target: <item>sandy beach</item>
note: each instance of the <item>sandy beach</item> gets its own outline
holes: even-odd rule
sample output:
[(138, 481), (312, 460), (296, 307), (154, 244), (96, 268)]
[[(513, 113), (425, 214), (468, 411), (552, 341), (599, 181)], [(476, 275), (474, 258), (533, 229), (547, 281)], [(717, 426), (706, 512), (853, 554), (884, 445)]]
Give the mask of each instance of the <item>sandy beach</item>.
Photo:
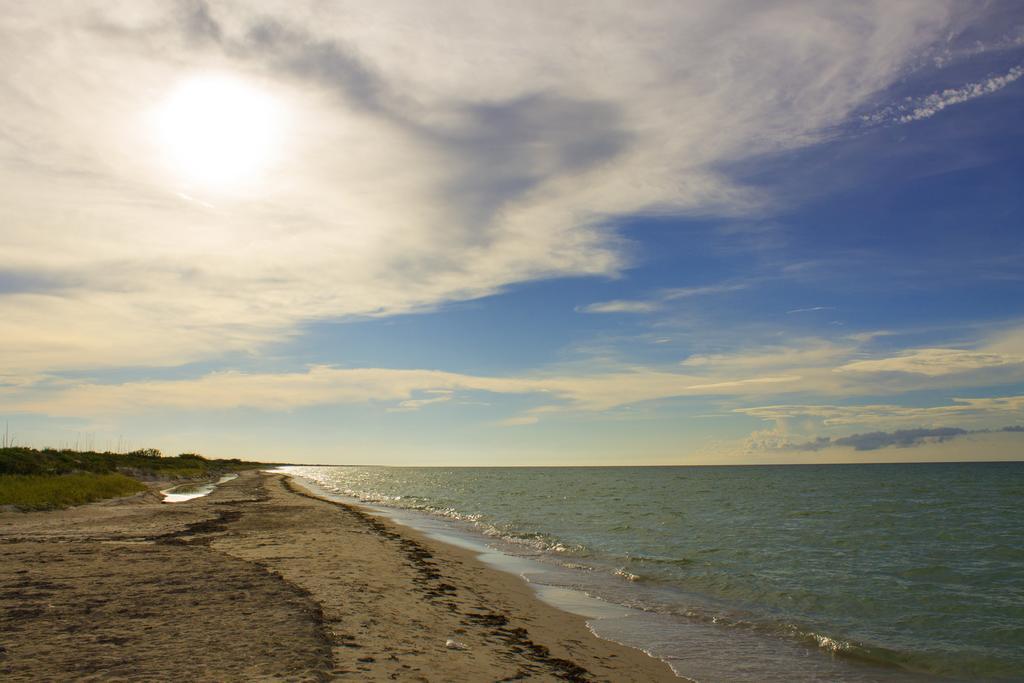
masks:
[[(636, 650), (594, 637), (583, 619), (540, 602), (522, 579), (484, 566), (471, 552), (433, 540), (353, 507), (319, 499), (279, 474), (248, 472), (205, 497), (173, 505), (163, 504), (157, 492), (54, 512), (0, 514), (0, 677), (11, 681), (84, 680), (324, 681), (329, 680), (487, 681), (519, 680), (642, 681), (678, 680), (666, 665)], [(448, 640), (457, 641), (464, 649), (445, 647)]]

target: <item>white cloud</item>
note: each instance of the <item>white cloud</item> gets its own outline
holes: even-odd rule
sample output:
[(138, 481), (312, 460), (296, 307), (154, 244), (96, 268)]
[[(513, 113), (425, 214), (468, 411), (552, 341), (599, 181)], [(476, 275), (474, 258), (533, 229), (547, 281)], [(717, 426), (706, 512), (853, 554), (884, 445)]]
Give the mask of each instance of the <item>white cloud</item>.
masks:
[[(1024, 421), (1024, 396), (969, 398), (953, 398), (951, 403), (925, 407), (884, 404), (860, 405), (772, 405), (737, 409), (733, 412), (760, 418), (773, 424), (770, 428), (752, 432), (742, 443), (745, 452), (762, 451), (800, 453), (816, 453), (824, 451), (851, 451), (860, 452), (928, 446), (928, 458), (938, 457), (937, 444), (964, 439), (968, 445), (946, 459), (977, 459), (982, 453), (1006, 459), (1019, 452), (1021, 425)], [(970, 447), (971, 442), (977, 445), (973, 452)]]
[(853, 361), (836, 368), (836, 372), (865, 373), (899, 372), (936, 377), (957, 373), (1024, 364), (1024, 357), (1004, 355), (997, 353), (944, 348), (923, 348), (906, 352), (896, 356), (878, 359)]
[(830, 306), (812, 306), (814, 307), (799, 308), (786, 311), (787, 314), (796, 314), (814, 312), (825, 311), (830, 310), (834, 310), (834, 307)]
[[(609, 225), (619, 215), (665, 213), (744, 214), (769, 200), (718, 170), (737, 160), (814, 143), (901, 74), (919, 51), (945, 35), (951, 16), (948, 3), (920, 0), (894, 4), (651, 3), (645, 8), (567, 2), (541, 8), (532, 3), (263, 3), (171, 4), (159, 2), (24, 3), (0, 18), (0, 238), (5, 268), (33, 285), (0, 294), (0, 373), (127, 365), (170, 365), (237, 352), (255, 352), (313, 320), (414, 311), (497, 292), (513, 283), (555, 276), (616, 274), (627, 262)], [(153, 109), (182, 78), (212, 70), (234, 74), (281, 102), (288, 122), (279, 164), (254, 186), (218, 194), (167, 172), (149, 126)]]
[(524, 426), (534, 424), (539, 421), (539, 417), (535, 415), (523, 415), (519, 416), (514, 416), (501, 421), (498, 424), (502, 426)]
[[(854, 425), (888, 427), (961, 426), (960, 420), (983, 423), (994, 416), (1010, 415), (1017, 421), (1022, 404), (1018, 398), (956, 399), (951, 405), (922, 408), (881, 402), (858, 406), (834, 405), (837, 397), (897, 395), (918, 389), (991, 386), (994, 382), (1009, 383), (1024, 377), (1022, 365), (998, 365), (1007, 357), (989, 352), (993, 345), (1013, 351), (1021, 337), (1016, 330), (1008, 330), (981, 346), (984, 351), (935, 354), (936, 349), (914, 349), (894, 358), (850, 362), (861, 352), (852, 337), (833, 342), (820, 339), (793, 340), (788, 346), (758, 347), (727, 354), (692, 356), (680, 364), (658, 367), (586, 362), (515, 376), (491, 376), (418, 369), (348, 368), (319, 365), (302, 371), (273, 373), (215, 372), (191, 379), (135, 381), (113, 384), (41, 375), (11, 375), (0, 378), (0, 412), (86, 417), (162, 411), (224, 410), (239, 408), (286, 411), (317, 405), (375, 404), (385, 411), (410, 411), (450, 401), (478, 401), (477, 393), (529, 396), (534, 406), (512, 420), (569, 412), (602, 412), (651, 401), (690, 397), (730, 399), (732, 406), (779, 399), (783, 395), (819, 396), (824, 404), (773, 404), (737, 408), (735, 412), (770, 420), (802, 436), (817, 436), (817, 430)], [(881, 363), (854, 370), (858, 363)], [(890, 372), (896, 367), (913, 371)]]
[(636, 314), (650, 313), (658, 310), (660, 306), (659, 302), (636, 300), (613, 300), (605, 302), (598, 302), (577, 308), (577, 311), (585, 313), (615, 314), (619, 313)]
[(672, 300), (726, 293), (747, 289), (750, 285), (746, 283), (739, 282), (735, 283), (727, 283), (723, 284), (669, 289), (664, 291), (662, 297), (665, 300)]
[(820, 339), (795, 339), (783, 346), (756, 347), (728, 354), (695, 354), (682, 361), (681, 365), (688, 368), (708, 368), (717, 371), (770, 371), (793, 368), (829, 368), (846, 359), (856, 351), (856, 345), (851, 343), (838, 343)]
[(986, 340), (982, 349), (985, 352), (1011, 357), (1020, 358), (1024, 358), (1024, 326), (1014, 326), (999, 331), (989, 336)]
[(898, 120), (901, 123), (907, 123), (931, 117), (948, 107), (975, 99), (998, 91), (1017, 80), (1024, 75), (1024, 66), (1019, 65), (1012, 68), (1005, 74), (988, 78), (984, 81), (972, 83), (956, 88), (947, 89), (929, 95), (914, 105), (911, 112), (901, 115)]
[(726, 283), (724, 284), (679, 288), (673, 288), (662, 290), (653, 298), (645, 300), (615, 300), (604, 302), (600, 302), (577, 308), (578, 312), (593, 313), (649, 313), (657, 311), (663, 308), (666, 302), (702, 296), (706, 296), (743, 290), (750, 286), (746, 283)]
[(875, 428), (912, 427), (941, 427), (946, 426), (1001, 427), (1019, 424), (1024, 417), (1024, 396), (1013, 396), (974, 398), (954, 398), (950, 404), (926, 407), (904, 406), (889, 404), (855, 405), (774, 405), (735, 409), (734, 412), (784, 424), (807, 419), (828, 427), (841, 427), (857, 425), (868, 425)]
[(430, 395), (430, 398), (409, 399), (399, 402), (397, 406), (389, 409), (392, 412), (408, 412), (418, 410), (425, 406), (447, 402), (451, 401), (454, 396), (454, 391), (445, 389), (431, 389), (423, 392), (425, 394)]
[(758, 384), (770, 384), (785, 383), (798, 381), (802, 378), (796, 374), (792, 376), (762, 377), (735, 380), (693, 385), (686, 388), (690, 390), (731, 389), (745, 387)]
[(108, 384), (69, 380), (0, 388), (0, 407), (3, 411), (72, 416), (86, 416), (144, 412), (154, 410), (227, 410), (244, 407), (266, 410), (290, 410), (316, 405), (379, 403), (389, 410), (406, 411), (454, 399), (456, 392), (487, 392), (497, 394), (528, 394), (540, 397), (546, 404), (531, 411), (531, 415), (569, 410), (602, 411), (639, 402), (686, 396), (778, 394), (781, 390), (775, 387), (793, 382), (800, 377), (723, 377), (718, 381), (703, 381), (709, 378), (641, 367), (586, 375), (495, 377), (437, 371), (376, 368), (349, 369), (315, 365), (302, 372), (270, 373), (215, 372), (194, 379), (162, 380)]
[(779, 389), (808, 392), (824, 397), (890, 395), (925, 389), (965, 387), (1012, 383), (1024, 379), (1024, 365), (1013, 357), (988, 352), (936, 349), (912, 349), (894, 356), (863, 361), (865, 345), (870, 345), (876, 337), (852, 334), (832, 341), (821, 339), (791, 339), (786, 345), (753, 347), (722, 354), (694, 354), (679, 363), (685, 372), (702, 373), (707, 379), (701, 385), (755, 378), (787, 377), (789, 381)]
[[(908, 97), (904, 102), (888, 105), (874, 112), (861, 117), (862, 122), (869, 125), (906, 124), (932, 117), (947, 108), (997, 92), (1024, 76), (1024, 66), (1018, 65), (1008, 70), (1004, 75), (992, 76), (982, 81), (971, 83), (955, 88), (950, 88), (935, 92), (923, 97), (913, 98)], [(1003, 49), (996, 45), (980, 48), (983, 51)]]

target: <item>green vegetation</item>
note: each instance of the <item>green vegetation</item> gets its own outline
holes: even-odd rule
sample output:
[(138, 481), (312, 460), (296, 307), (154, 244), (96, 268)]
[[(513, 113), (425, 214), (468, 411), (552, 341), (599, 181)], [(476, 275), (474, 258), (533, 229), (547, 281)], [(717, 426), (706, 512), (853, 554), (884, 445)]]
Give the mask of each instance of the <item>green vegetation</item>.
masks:
[(123, 453), (6, 447), (0, 449), (0, 505), (14, 505), (21, 509), (52, 509), (135, 493), (147, 489), (138, 479), (207, 479), (228, 472), (272, 466), (267, 463), (250, 462), (237, 459), (208, 459), (193, 452), (165, 458), (156, 448)]
[(208, 459), (198, 454), (188, 453), (166, 458), (157, 449), (145, 449), (122, 454), (109, 452), (82, 451), (47, 449), (40, 450), (22, 447), (0, 448), (0, 474), (30, 474), (53, 475), (77, 472), (106, 473), (118, 472), (141, 478), (200, 478), (221, 473), (269, 466), (268, 463), (249, 462), (236, 459)]
[(121, 474), (78, 473), (59, 475), (0, 475), (0, 505), (13, 505), (22, 510), (39, 510), (61, 508), (113, 497), (125, 496), (146, 490), (146, 486), (137, 480)]

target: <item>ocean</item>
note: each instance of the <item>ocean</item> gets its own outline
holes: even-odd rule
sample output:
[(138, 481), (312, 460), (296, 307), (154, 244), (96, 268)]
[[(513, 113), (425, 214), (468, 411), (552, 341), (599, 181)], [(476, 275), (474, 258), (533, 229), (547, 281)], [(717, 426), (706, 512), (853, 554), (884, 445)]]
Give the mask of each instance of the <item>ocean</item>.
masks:
[(523, 468), (286, 467), (341, 500), (360, 502), (440, 538), (481, 550), (492, 563), (521, 574), (555, 604), (587, 615), (596, 635), (641, 648), (668, 662), (680, 676), (697, 681), (800, 681), (1024, 680), (1024, 463), (794, 466)]

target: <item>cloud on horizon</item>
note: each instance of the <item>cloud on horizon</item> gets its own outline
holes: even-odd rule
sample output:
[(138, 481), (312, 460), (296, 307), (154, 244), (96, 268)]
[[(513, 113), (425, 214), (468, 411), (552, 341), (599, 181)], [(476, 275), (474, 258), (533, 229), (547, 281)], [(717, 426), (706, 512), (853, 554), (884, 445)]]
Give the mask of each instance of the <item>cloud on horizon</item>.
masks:
[(773, 387), (800, 379), (794, 376), (737, 378), (708, 382), (706, 376), (637, 367), (585, 374), (530, 374), (513, 377), (487, 376), (430, 370), (375, 368), (345, 368), (317, 365), (300, 372), (273, 373), (215, 372), (191, 379), (153, 380), (109, 384), (52, 378), (8, 388), (0, 385), (0, 410), (16, 413), (74, 416), (130, 414), (162, 409), (183, 410), (227, 410), (246, 407), (264, 410), (292, 410), (310, 406), (367, 403), (385, 403), (389, 410), (407, 411), (450, 401), (455, 392), (485, 392), (510, 395), (535, 395), (544, 401), (541, 412), (566, 411), (603, 411), (630, 404), (682, 396), (778, 393)]
[(766, 450), (807, 451), (814, 452), (832, 448), (851, 448), (856, 451), (873, 451), (888, 448), (910, 448), (946, 442), (963, 436), (989, 434), (996, 432), (1015, 433), (1024, 432), (1024, 426), (1010, 426), (999, 429), (988, 429), (968, 430), (956, 427), (918, 428), (897, 430), (890, 432), (881, 431), (855, 434), (843, 437), (819, 437), (811, 441), (799, 442), (790, 442), (781, 438), (773, 440), (766, 439), (752, 440), (748, 443), (754, 450)]
[[(529, 396), (538, 404), (520, 415), (530, 417), (563, 412), (600, 412), (641, 403), (689, 397), (730, 398), (749, 402), (731, 412), (774, 422), (778, 431), (796, 423), (815, 424), (824, 429), (853, 425), (940, 426), (953, 420), (969, 426), (992, 427), (992, 421), (1020, 423), (1024, 400), (1021, 396), (954, 398), (951, 404), (925, 407), (880, 403), (853, 405), (821, 403), (750, 404), (771, 397), (793, 395), (822, 397), (898, 396), (915, 390), (960, 387), (992, 387), (994, 371), (1001, 383), (1010, 386), (1024, 379), (1024, 365), (994, 363), (1005, 356), (991, 351), (997, 347), (1009, 358), (1024, 340), (1015, 327), (978, 342), (979, 352), (936, 348), (912, 349), (894, 357), (853, 361), (876, 335), (853, 335), (831, 341), (817, 338), (795, 339), (783, 346), (760, 346), (724, 354), (692, 355), (677, 363), (650, 365), (614, 361), (577, 363), (507, 376), (475, 374), (424, 369), (351, 368), (317, 364), (296, 372), (217, 371), (190, 378), (107, 383), (49, 375), (0, 377), (0, 412), (74, 416), (145, 412), (149, 410), (229, 410), (239, 408), (288, 411), (309, 406), (378, 403), (391, 411), (412, 411), (453, 401), (460, 391)], [(891, 372), (893, 367), (916, 366), (926, 359), (924, 371)]]
[(774, 422), (777, 426), (797, 422), (816, 422), (826, 427), (843, 427), (853, 425), (904, 425), (916, 427), (923, 425), (936, 426), (954, 421), (961, 424), (986, 421), (997, 419), (1005, 423), (1016, 424), (1024, 413), (1024, 395), (995, 397), (954, 398), (947, 404), (927, 407), (886, 404), (848, 405), (820, 404), (789, 404), (736, 408), (734, 412)]

